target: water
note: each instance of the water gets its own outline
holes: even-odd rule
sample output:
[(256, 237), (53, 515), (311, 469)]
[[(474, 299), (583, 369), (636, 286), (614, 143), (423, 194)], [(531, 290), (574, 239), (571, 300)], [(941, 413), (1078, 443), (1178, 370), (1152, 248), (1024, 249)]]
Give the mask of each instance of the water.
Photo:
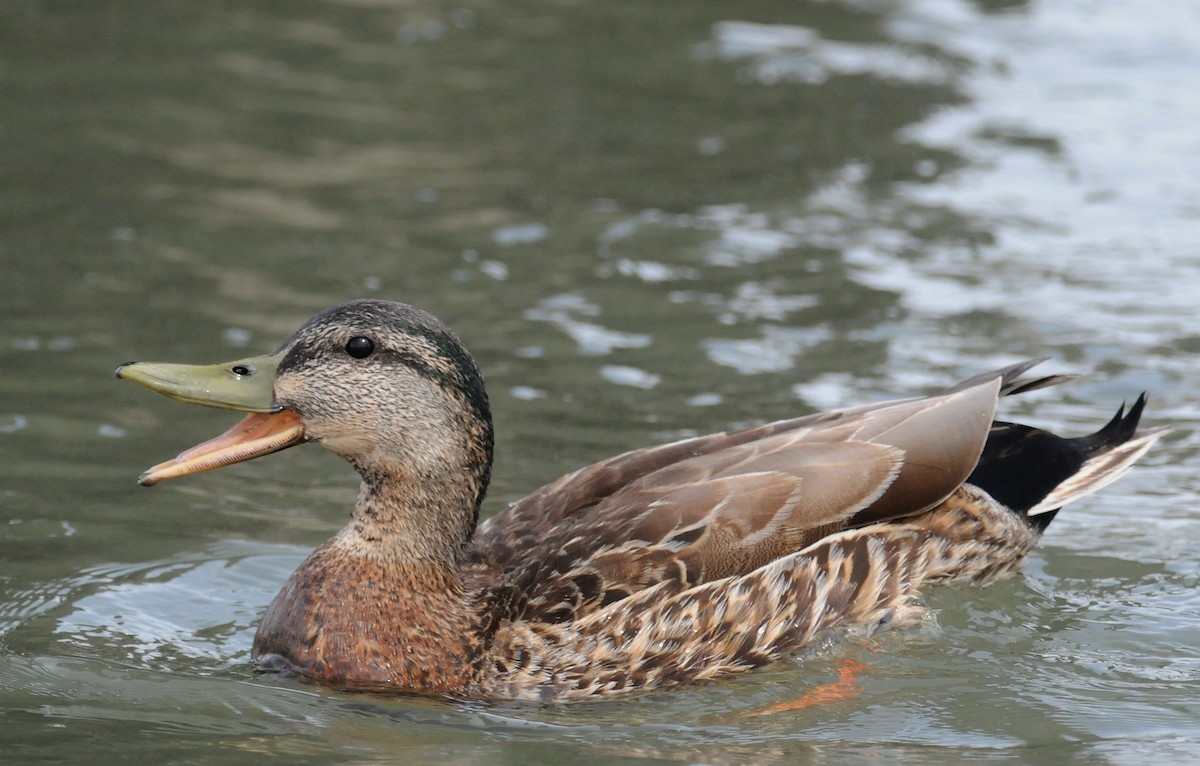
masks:
[[(0, 9), (0, 366), (0, 748), (7, 762), (256, 762), (275, 754), (300, 764), (393, 761), (577, 763), (1179, 762), (1200, 756), (1200, 514), (1195, 510), (1200, 216), (1197, 8), (1192, 2), (804, 2), (648, 4), (519, 2), (57, 3), (18, 0)], [(343, 524), (355, 482), (338, 459), (309, 447), (146, 491), (133, 485), (140, 470), (226, 427), (227, 416), (172, 404), (109, 377), (126, 358), (210, 362), (270, 350), (312, 312), (364, 294), (428, 307), (460, 331), (483, 365), (496, 410), (499, 450), (489, 512), (563, 472), (630, 447), (835, 406), (919, 392), (1021, 357), (1052, 353), (1056, 370), (1095, 372), (1067, 387), (1005, 403), (1005, 414), (1078, 434), (1148, 388), (1147, 421), (1176, 429), (1127, 479), (1063, 513), (1020, 577), (986, 589), (930, 591), (936, 625), (856, 643), (710, 686), (568, 707), (470, 705), (337, 694), (249, 673), (249, 641), (263, 608), (304, 553)], [(869, 664), (854, 700), (764, 717), (747, 715), (833, 680), (843, 657)]]

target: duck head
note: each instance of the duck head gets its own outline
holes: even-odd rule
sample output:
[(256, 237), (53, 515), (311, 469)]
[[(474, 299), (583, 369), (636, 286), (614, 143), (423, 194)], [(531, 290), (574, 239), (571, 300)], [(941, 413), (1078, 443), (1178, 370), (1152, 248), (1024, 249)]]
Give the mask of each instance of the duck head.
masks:
[(490, 477), (493, 435), (489, 404), (478, 367), (456, 335), (434, 316), (408, 305), (378, 300), (358, 300), (338, 306), (311, 319), (273, 354), (216, 365), (202, 366), (134, 362), (119, 366), (116, 377), (135, 381), (176, 400), (251, 413), (230, 430), (144, 472), (138, 482), (147, 485), (259, 457), (306, 441), (318, 443), (349, 461), (364, 479), (364, 491), (402, 485), (409, 492), (431, 497), (451, 488), (477, 511)]

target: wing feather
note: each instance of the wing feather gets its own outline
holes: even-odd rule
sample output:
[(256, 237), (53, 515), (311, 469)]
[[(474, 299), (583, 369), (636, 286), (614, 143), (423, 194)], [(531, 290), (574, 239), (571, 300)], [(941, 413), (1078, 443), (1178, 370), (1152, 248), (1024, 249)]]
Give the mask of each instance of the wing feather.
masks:
[(932, 397), (891, 402), (784, 421), (728, 434), (716, 434), (627, 453), (575, 472), (531, 494), (484, 524), (473, 541), (469, 571), (485, 573), (520, 598), (503, 610), (515, 618), (555, 621), (574, 619), (666, 580), (692, 586), (715, 579), (744, 574), (841, 530), (918, 514), (943, 501), (962, 484), (978, 461), (1005, 377), (999, 376)]

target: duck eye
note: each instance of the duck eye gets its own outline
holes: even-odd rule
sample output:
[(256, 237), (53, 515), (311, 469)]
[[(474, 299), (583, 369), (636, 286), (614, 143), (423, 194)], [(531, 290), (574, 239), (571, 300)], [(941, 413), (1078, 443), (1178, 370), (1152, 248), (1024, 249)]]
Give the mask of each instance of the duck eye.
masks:
[(373, 341), (367, 337), (357, 336), (350, 339), (345, 346), (345, 351), (351, 356), (357, 359), (362, 359), (371, 355), (375, 348)]

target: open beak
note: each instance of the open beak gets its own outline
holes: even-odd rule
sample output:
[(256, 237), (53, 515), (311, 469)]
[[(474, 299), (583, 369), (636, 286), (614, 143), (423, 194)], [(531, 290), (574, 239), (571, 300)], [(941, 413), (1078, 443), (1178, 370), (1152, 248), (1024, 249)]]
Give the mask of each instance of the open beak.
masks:
[(122, 365), (116, 371), (117, 378), (132, 380), (178, 401), (251, 413), (223, 434), (183, 452), (173, 459), (152, 467), (139, 477), (139, 484), (149, 486), (164, 480), (210, 470), (275, 452), (304, 441), (304, 423), (296, 412), (282, 407), (273, 400), (273, 381), (282, 353), (222, 364), (208, 366), (133, 362)]

